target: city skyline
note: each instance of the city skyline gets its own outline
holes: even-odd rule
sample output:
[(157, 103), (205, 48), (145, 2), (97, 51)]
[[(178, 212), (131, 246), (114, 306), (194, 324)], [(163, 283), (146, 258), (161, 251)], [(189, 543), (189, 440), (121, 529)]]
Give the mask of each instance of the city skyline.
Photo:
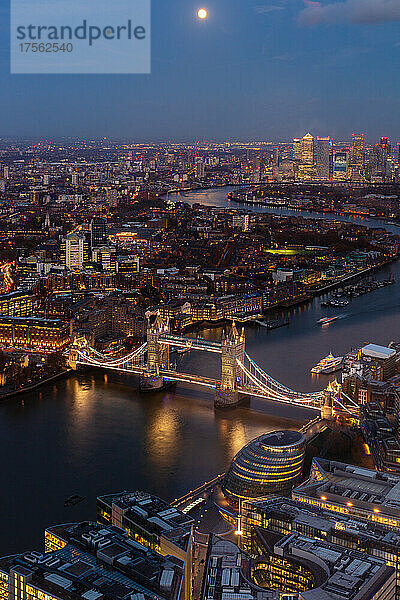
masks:
[(193, 145), (202, 146), (215, 146), (227, 144), (245, 146), (261, 144), (266, 145), (291, 145), (295, 139), (300, 139), (309, 133), (315, 139), (329, 139), (335, 145), (351, 146), (354, 136), (363, 136), (365, 147), (371, 146), (384, 137), (391, 141), (392, 151), (400, 144), (400, 136), (399, 140), (389, 131), (384, 130), (375, 138), (366, 130), (350, 130), (342, 137), (336, 137), (331, 134), (329, 128), (324, 130), (316, 130), (312, 128), (306, 128), (297, 135), (290, 134), (286, 137), (268, 138), (254, 138), (246, 140), (229, 137), (217, 140), (209, 136), (205, 138), (179, 139), (160, 138), (148, 139), (140, 139), (129, 136), (72, 136), (67, 135), (55, 136), (0, 135), (0, 143), (6, 146), (10, 142), (16, 142), (24, 145), (46, 143), (52, 144), (59, 143), (69, 144), (74, 142), (87, 143), (94, 142), (99, 144), (108, 141), (118, 145), (129, 144), (138, 146), (157, 145), (163, 146), (174, 145), (186, 147)]

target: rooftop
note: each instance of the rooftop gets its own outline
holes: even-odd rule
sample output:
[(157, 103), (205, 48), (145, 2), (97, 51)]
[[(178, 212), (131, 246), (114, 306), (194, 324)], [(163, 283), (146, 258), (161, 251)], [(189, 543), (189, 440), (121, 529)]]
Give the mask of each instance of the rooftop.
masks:
[(109, 508), (113, 507), (117, 507), (122, 510), (125, 518), (137, 523), (151, 533), (158, 535), (162, 535), (172, 541), (179, 546), (186, 550), (192, 530), (193, 523), (193, 519), (158, 497), (142, 492), (137, 491), (133, 492), (124, 492), (116, 494), (107, 495), (98, 497), (98, 501), (106, 504)]
[(282, 497), (253, 500), (247, 504), (256, 512), (263, 513), (268, 517), (274, 517), (285, 522), (291, 530), (302, 531), (303, 527), (310, 527), (316, 530), (337, 536), (338, 531), (344, 532), (351, 537), (355, 537), (358, 541), (373, 541), (388, 545), (400, 546), (400, 533), (395, 531), (389, 531), (377, 523), (368, 523), (353, 516), (344, 514), (334, 515), (330, 511), (314, 506), (305, 506), (302, 502)]
[(275, 431), (268, 433), (263, 436), (259, 438), (259, 443), (264, 446), (275, 447), (284, 447), (293, 445), (298, 444), (304, 440), (304, 436), (300, 432), (288, 430), (284, 430), (282, 431)]
[[(317, 498), (323, 502), (327, 501), (334, 511), (336, 506), (342, 507), (340, 511), (343, 514), (350, 514), (358, 509), (358, 517), (396, 527), (400, 527), (400, 476), (386, 472), (379, 472), (334, 461), (314, 457), (309, 479), (293, 490), (293, 498), (298, 499)], [(386, 520), (386, 516), (395, 518)]]
[(69, 324), (59, 319), (48, 319), (34, 316), (28, 317), (12, 317), (0, 315), (0, 324), (15, 324), (36, 326), (47, 327), (59, 327), (63, 325), (66, 326)]
[(390, 348), (374, 344), (368, 344), (362, 348), (363, 355), (372, 357), (373, 358), (385, 359), (390, 357), (396, 354), (396, 351), (392, 348)]
[(63, 548), (44, 554), (40, 552), (32, 552), (0, 559), (0, 572), (7, 573), (16, 569), (24, 572), (31, 584), (48, 593), (64, 600), (131, 600), (135, 599), (178, 600), (183, 578), (181, 561), (167, 557), (162, 557), (130, 539), (125, 533), (113, 527), (104, 527), (94, 523), (85, 522), (51, 527), (46, 532), (46, 538), (56, 539)]
[(362, 552), (345, 548), (296, 533), (286, 535), (272, 534), (267, 530), (256, 527), (254, 533), (258, 541), (257, 550), (252, 552), (252, 557), (244, 553), (233, 542), (212, 536), (209, 546), (203, 584), (203, 600), (221, 599), (226, 600), (277, 600), (285, 590), (286, 581), (283, 573), (280, 580), (283, 588), (279, 589), (278, 578), (274, 579), (275, 590), (259, 587), (252, 582), (251, 575), (261, 560), (263, 570), (270, 557), (283, 557), (288, 563), (292, 563), (294, 569), (300, 566), (313, 575), (314, 587), (301, 592), (301, 599), (311, 600), (315, 597), (319, 600), (333, 600), (372, 599), (384, 584), (388, 584), (388, 596), (393, 598), (395, 591), (395, 569), (386, 565), (384, 560), (369, 556)]

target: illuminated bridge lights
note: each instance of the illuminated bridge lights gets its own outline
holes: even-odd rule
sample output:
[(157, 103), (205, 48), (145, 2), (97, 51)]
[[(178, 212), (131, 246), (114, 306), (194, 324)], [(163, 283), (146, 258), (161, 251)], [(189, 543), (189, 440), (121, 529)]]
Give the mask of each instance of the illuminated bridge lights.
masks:
[[(167, 359), (169, 346), (178, 347), (221, 354), (223, 361), (222, 343), (208, 341), (202, 338), (190, 338), (171, 334), (166, 331), (165, 326), (161, 323), (159, 332), (156, 330), (156, 346), (149, 346), (149, 341), (126, 356), (114, 359), (110, 359), (93, 348), (89, 347), (85, 340), (77, 340), (76, 344), (72, 346), (71, 351), (75, 351), (77, 364), (145, 375), (154, 373), (154, 368), (167, 382), (185, 382), (190, 384), (199, 385), (212, 389), (218, 389), (222, 386), (218, 381), (195, 374), (177, 372), (169, 368)], [(292, 404), (313, 410), (320, 411), (325, 399), (324, 391), (308, 393), (300, 393), (285, 386), (273, 378), (261, 368), (254, 361), (245, 351), (241, 356), (234, 356), (232, 368), (236, 365), (236, 375), (233, 385), (236, 392), (287, 404)], [(339, 390), (338, 394), (333, 399), (334, 407), (355, 416), (358, 411), (358, 405)], [(148, 359), (150, 355), (152, 360), (150, 369)], [(232, 390), (224, 388), (224, 393)]]

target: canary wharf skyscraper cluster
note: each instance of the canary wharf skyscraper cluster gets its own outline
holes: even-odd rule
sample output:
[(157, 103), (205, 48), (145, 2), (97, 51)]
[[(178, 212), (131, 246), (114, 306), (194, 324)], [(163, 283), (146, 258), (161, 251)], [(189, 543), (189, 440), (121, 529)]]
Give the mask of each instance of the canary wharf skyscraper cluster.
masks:
[(381, 137), (379, 141), (371, 146), (366, 146), (363, 133), (353, 133), (351, 145), (341, 144), (335, 144), (331, 137), (314, 137), (311, 133), (307, 133), (302, 139), (294, 138), (293, 145), (294, 171), (299, 179), (306, 180), (326, 180), (330, 179), (339, 180), (362, 181), (367, 178), (370, 182), (382, 183), (394, 173), (396, 162), (392, 157), (392, 147), (387, 137)]

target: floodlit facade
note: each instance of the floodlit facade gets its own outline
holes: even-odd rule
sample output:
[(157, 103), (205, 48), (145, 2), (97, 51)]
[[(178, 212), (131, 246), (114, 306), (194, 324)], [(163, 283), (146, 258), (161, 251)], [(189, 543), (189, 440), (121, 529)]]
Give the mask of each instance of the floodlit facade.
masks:
[(381, 525), (390, 530), (400, 530), (400, 476), (390, 473), (376, 471), (342, 463), (314, 457), (309, 479), (294, 489), (292, 494), (293, 498), (309, 506), (313, 506), (344, 515), (353, 516), (361, 520)]

